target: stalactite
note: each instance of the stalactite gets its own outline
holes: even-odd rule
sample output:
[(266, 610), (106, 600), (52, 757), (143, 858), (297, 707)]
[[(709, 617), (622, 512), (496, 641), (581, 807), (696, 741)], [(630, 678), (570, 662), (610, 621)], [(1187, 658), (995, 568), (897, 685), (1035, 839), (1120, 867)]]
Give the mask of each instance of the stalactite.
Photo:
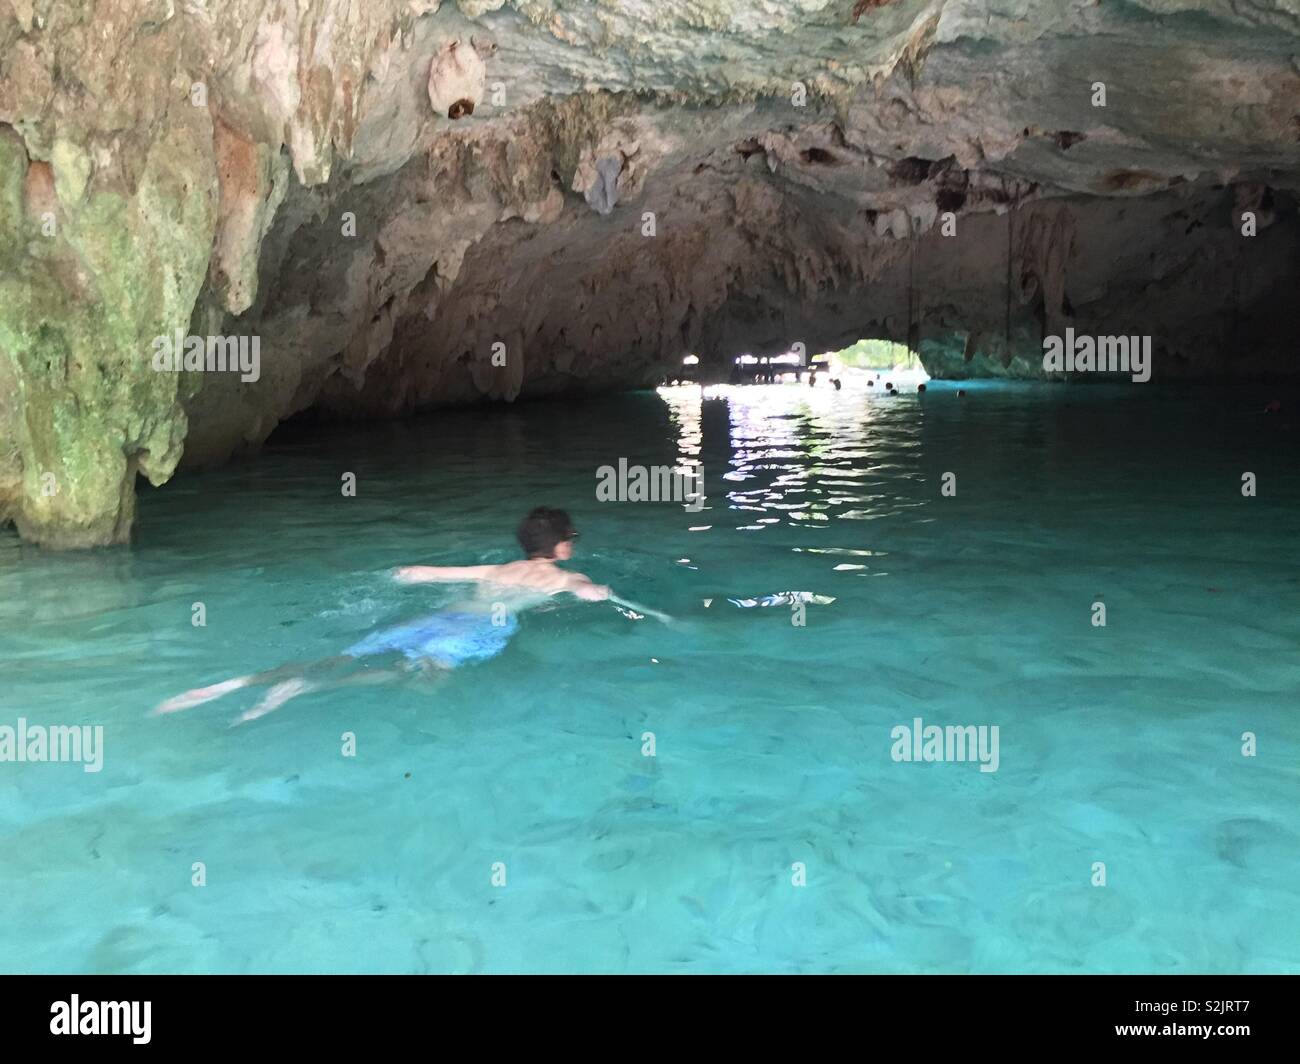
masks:
[(1011, 335), (1011, 301), (1012, 265), (1014, 222), (1014, 208), (1009, 208), (1007, 214), (1008, 220), (1005, 289), (1005, 307), (1004, 330), (1008, 362), (1010, 357)]
[(909, 351), (909, 361), (912, 353), (917, 349), (919, 332), (916, 314), (915, 291), (915, 275), (916, 237), (913, 231), (909, 244), (908, 285), (908, 317), (907, 344)]

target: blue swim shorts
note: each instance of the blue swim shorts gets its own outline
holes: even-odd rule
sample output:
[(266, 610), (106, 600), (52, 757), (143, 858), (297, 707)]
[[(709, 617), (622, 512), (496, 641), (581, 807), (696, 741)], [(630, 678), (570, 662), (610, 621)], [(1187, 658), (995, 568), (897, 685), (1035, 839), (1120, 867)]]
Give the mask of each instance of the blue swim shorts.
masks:
[(504, 623), (494, 624), (491, 614), (454, 612), (430, 615), (402, 625), (373, 632), (344, 651), (347, 655), (358, 657), (398, 651), (411, 660), (426, 658), (433, 659), (453, 667), (470, 662), (487, 660), (502, 652), (519, 626), (514, 615), (506, 615)]

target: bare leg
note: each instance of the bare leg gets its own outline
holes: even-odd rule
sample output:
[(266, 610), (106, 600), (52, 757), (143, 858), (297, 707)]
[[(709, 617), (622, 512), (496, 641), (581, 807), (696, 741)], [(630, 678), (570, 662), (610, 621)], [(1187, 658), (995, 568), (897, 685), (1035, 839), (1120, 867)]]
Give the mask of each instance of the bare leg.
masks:
[(304, 694), (355, 686), (364, 686), (387, 683), (402, 678), (410, 678), (413, 674), (427, 677), (443, 673), (450, 666), (432, 659), (418, 659), (396, 667), (362, 670), (343, 677), (331, 680), (309, 681), (302, 677), (296, 677), (274, 685), (258, 703), (232, 721), (232, 727), (260, 718), (276, 710), (290, 700)]
[(304, 673), (320, 671), (356, 661), (352, 657), (343, 655), (303, 664), (290, 664), (255, 674), (235, 678), (212, 685), (187, 691), (161, 703), (153, 711), (154, 715), (166, 714), (195, 707), (217, 699), (235, 691), (251, 686), (274, 685), (299, 677)]

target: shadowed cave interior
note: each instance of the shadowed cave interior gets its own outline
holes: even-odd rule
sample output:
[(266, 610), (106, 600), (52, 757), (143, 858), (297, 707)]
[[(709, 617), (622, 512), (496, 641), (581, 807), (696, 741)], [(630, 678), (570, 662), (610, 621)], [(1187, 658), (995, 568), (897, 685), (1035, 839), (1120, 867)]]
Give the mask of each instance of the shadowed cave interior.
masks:
[[(133, 525), (135, 486), (255, 453), (279, 423), (308, 410), (317, 418), (381, 419), (461, 404), (583, 394), (656, 385), (694, 353), (703, 379), (722, 379), (737, 352), (831, 351), (868, 337), (908, 344), (939, 379), (1084, 377), (1043, 368), (1043, 337), (1063, 333), (1151, 338), (1153, 381), (1294, 375), (1296, 360), (1297, 175), (1300, 170), (1300, 48), (1295, 11), (1287, 4), (1031, 3), (1015, 17), (982, 2), (797, 3), (755, 11), (741, 2), (566, 5), (306, 1), (290, 12), (253, 0), (212, 7), (102, 1), (92, 5), (12, 4), (0, 18), (0, 518), (33, 543), (66, 548), (126, 541)], [(189, 337), (256, 340), (259, 374), (156, 370), (158, 343), (180, 348)]]

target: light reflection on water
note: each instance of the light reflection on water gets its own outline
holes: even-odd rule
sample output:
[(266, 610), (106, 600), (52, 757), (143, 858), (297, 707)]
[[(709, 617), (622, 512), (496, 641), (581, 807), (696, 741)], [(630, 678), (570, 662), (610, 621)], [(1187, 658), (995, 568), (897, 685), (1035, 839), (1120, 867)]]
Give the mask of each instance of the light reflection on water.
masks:
[[(444, 414), (408, 424), (286, 431), (258, 461), (143, 489), (135, 548), (55, 556), (0, 540), (0, 721), (105, 725), (105, 770), (89, 775), (70, 765), (0, 764), (0, 969), (52, 971), (1295, 971), (1300, 960), (1300, 848), (1294, 813), (1300, 782), (1296, 696), (1300, 579), (1292, 562), (1300, 495), (1291, 422), (1259, 416), (1266, 396), (1244, 391), (963, 385), (932, 383), (925, 396), (755, 386)], [(437, 684), (308, 695), (256, 724), (230, 730), (243, 695), (163, 721), (145, 711), (179, 689), (290, 661), (326, 657), (367, 631), (447, 602), (451, 588), (397, 589), (383, 573), (392, 564), (506, 561), (520, 513), (538, 502), (569, 507), (583, 533), (575, 566), (680, 620), (666, 627), (600, 606), (564, 606), (529, 615), (506, 653)], [(619, 461), (703, 465), (706, 508), (594, 502), (596, 468)], [(1001, 727), (1000, 769), (891, 761), (891, 728), (914, 720)], [(800, 591), (833, 603), (750, 608), (731, 602)], [(1258, 473), (1260, 497), (1240, 496), (1241, 471)], [(1259, 757), (1240, 756), (1244, 731), (1259, 736)], [(357, 498), (338, 492), (342, 472), (357, 473)], [(206, 863), (208, 887), (190, 886), (193, 861)], [(342, 733), (357, 734), (358, 757), (340, 756)], [(1096, 600), (1109, 610), (1105, 629), (1089, 623)], [(1095, 861), (1107, 864), (1108, 886), (1091, 886)], [(195, 601), (207, 606), (206, 628), (189, 624)], [(508, 867), (507, 887), (490, 885), (495, 861)], [(807, 867), (808, 886), (791, 886), (794, 863)], [(943, 473), (955, 473), (956, 495), (940, 495)]]

